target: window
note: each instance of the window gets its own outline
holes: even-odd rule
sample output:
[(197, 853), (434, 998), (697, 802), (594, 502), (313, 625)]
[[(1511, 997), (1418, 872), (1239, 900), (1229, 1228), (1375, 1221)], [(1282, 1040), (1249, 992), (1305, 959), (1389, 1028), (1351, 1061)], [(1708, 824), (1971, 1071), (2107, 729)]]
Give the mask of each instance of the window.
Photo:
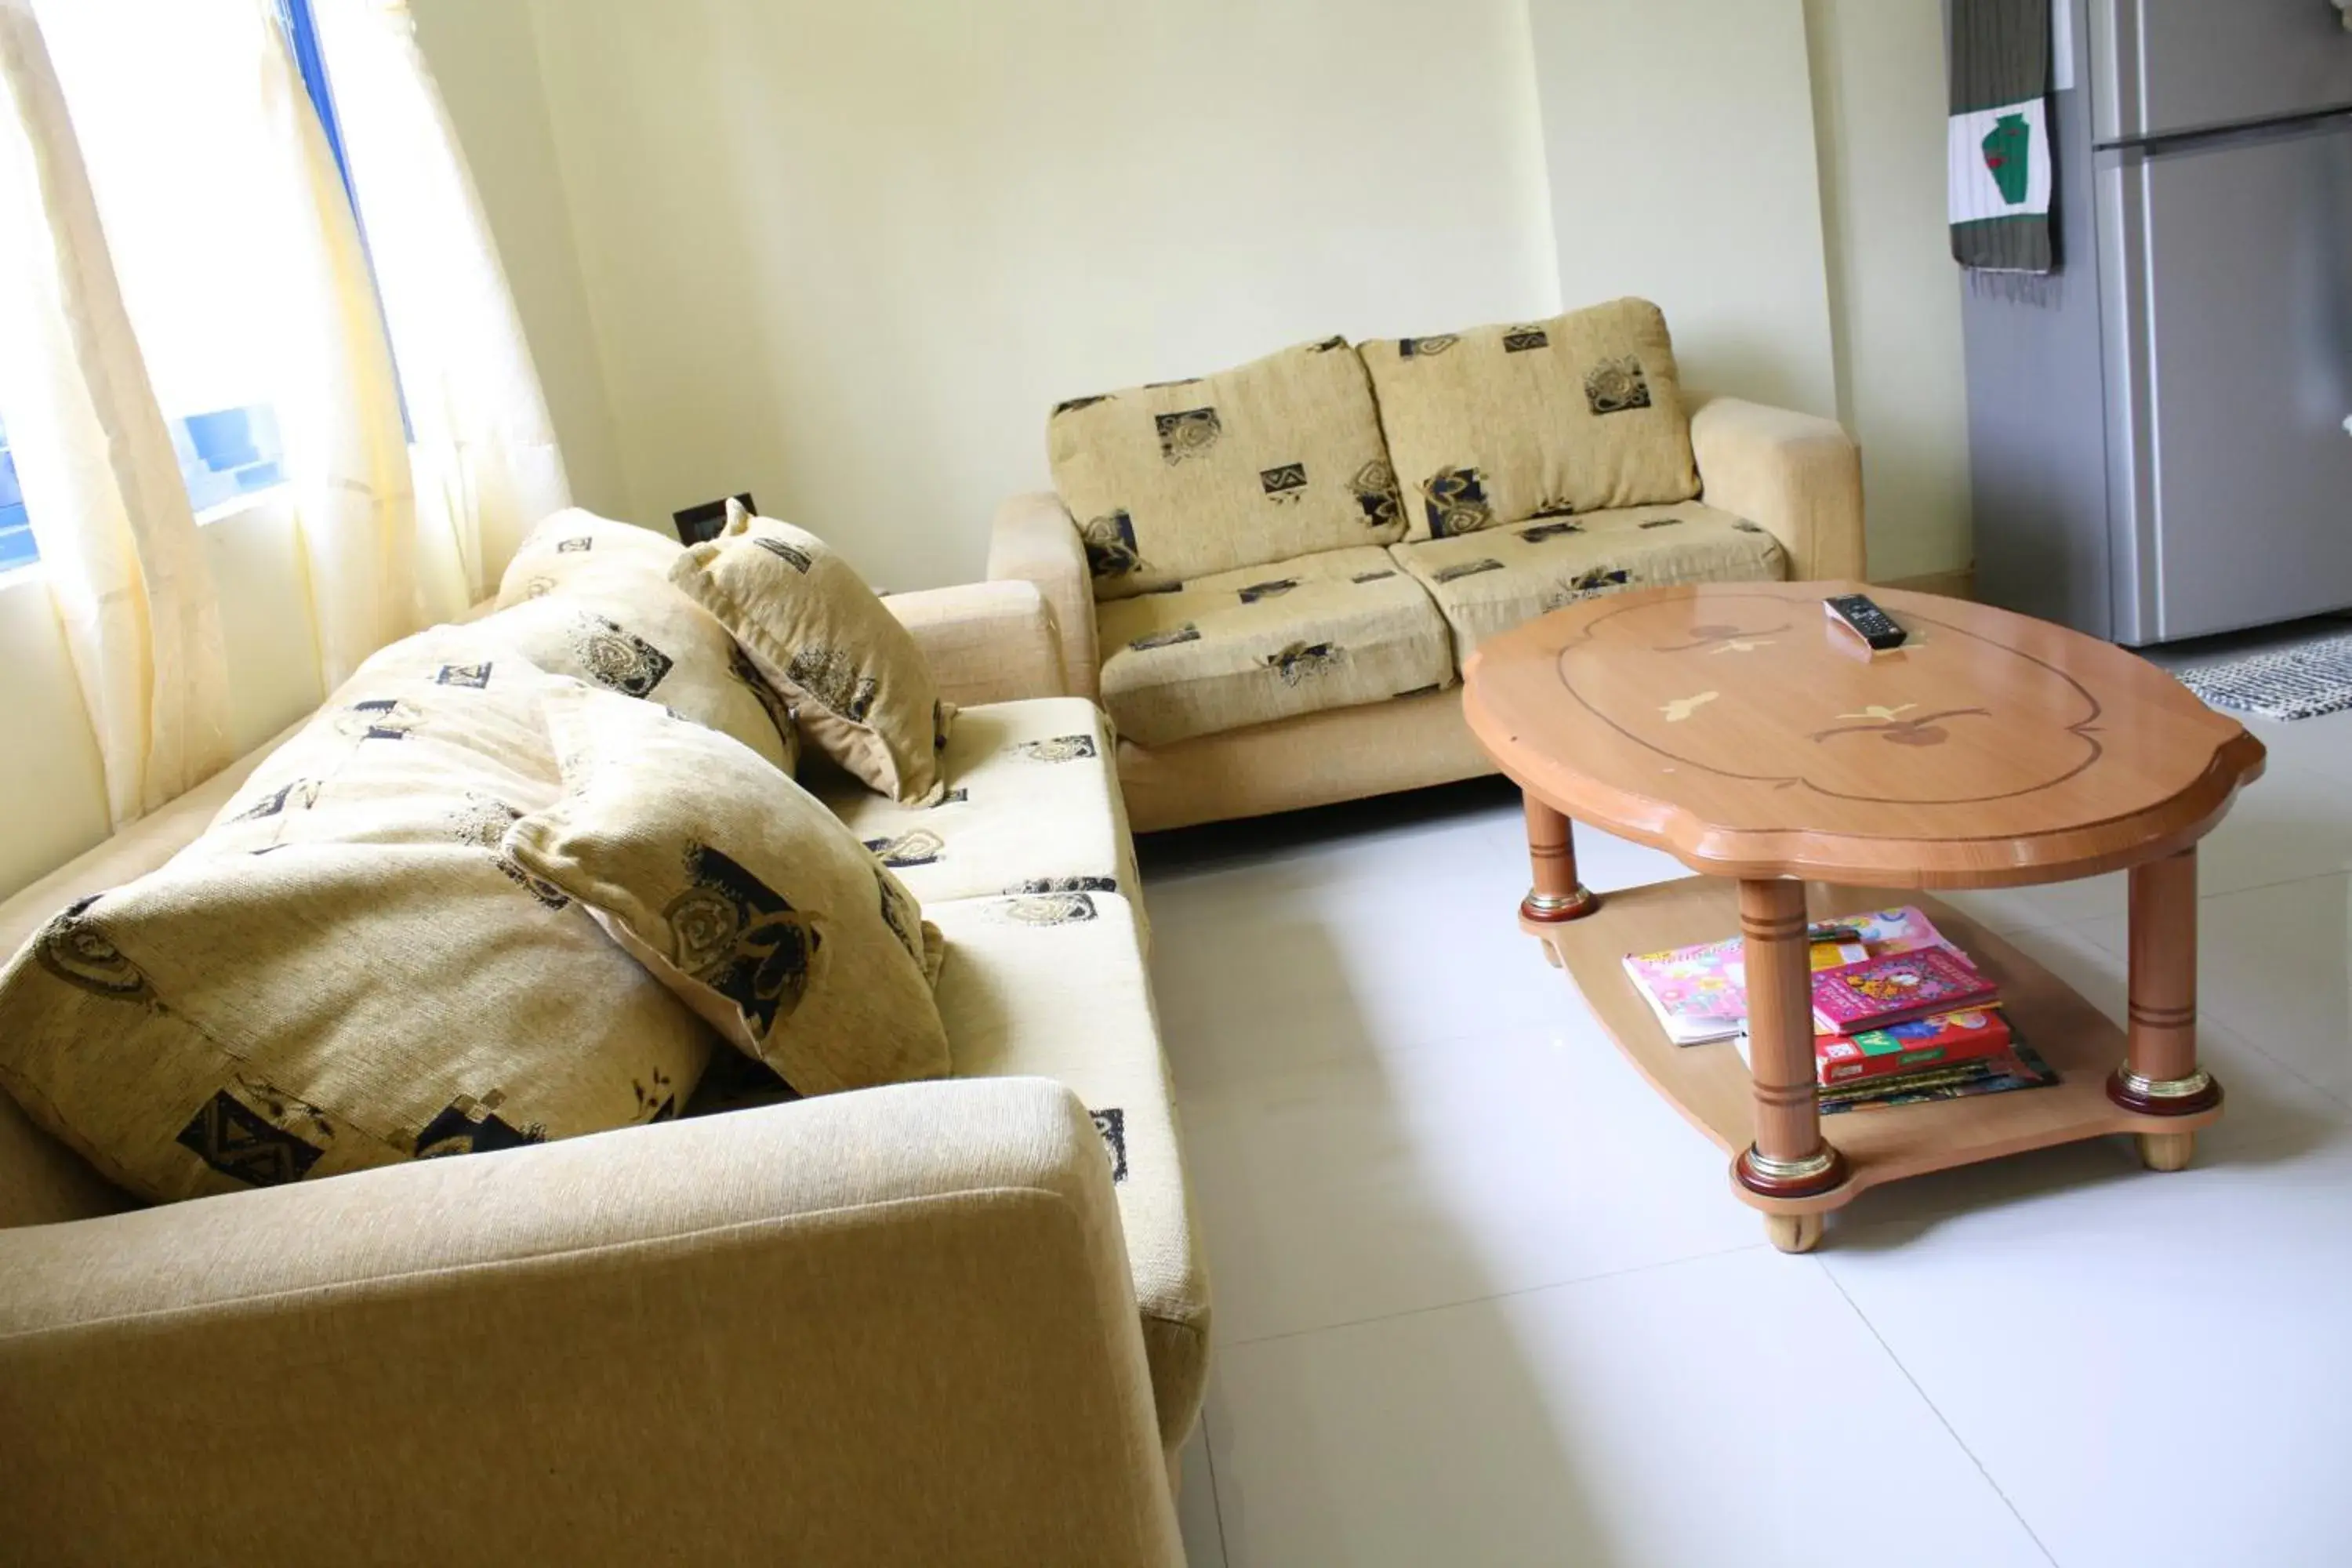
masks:
[(30, 563), (37, 558), (37, 551), (32, 539), (5, 426), (0, 426), (0, 574)]
[[(215, 353), (217, 342), (191, 342), (177, 369), (195, 369), (189, 360), (210, 361), (192, 374), (158, 378), (171, 439), (193, 508), (201, 514), (284, 481), (284, 449), (275, 410), (267, 401), (230, 400), (237, 389), (215, 378), (218, 367), (232, 364), (235, 356)], [(317, 37), (310, 0), (277, 0), (278, 17), (347, 191), (352, 190), (350, 171)], [(4, 426), (0, 426), (0, 574), (31, 564), (38, 558)], [(232, 289), (215, 288), (199, 262), (184, 258), (177, 289), (165, 285), (174, 306), (201, 315), (208, 304), (232, 296)], [(151, 367), (172, 368), (173, 354), (150, 353)], [(89, 150), (93, 159), (103, 156), (103, 148)], [(203, 199), (217, 205), (217, 197), (208, 193)], [(193, 405), (203, 412), (178, 413)]]

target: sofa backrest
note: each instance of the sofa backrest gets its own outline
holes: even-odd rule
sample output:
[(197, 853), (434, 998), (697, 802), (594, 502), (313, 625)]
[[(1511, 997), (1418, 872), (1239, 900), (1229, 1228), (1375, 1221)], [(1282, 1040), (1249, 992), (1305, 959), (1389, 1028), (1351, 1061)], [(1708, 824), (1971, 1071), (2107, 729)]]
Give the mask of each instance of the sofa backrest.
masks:
[(1689, 501), (1701, 489), (1674, 353), (1663, 312), (1647, 300), (1626, 299), (1536, 322), (1477, 328), (1435, 336), (1365, 342), (1362, 347), (1403, 496), (1410, 540), (1424, 540), (1579, 512)]
[(1393, 542), (1403, 536), (1405, 522), (1365, 366), (1344, 338), (1332, 337), (1211, 375), (1069, 400), (1056, 406), (1049, 419), (1049, 448), (1056, 488), (1083, 535), (1097, 599), (1112, 599), (1166, 589), (1200, 577), (1339, 548)]

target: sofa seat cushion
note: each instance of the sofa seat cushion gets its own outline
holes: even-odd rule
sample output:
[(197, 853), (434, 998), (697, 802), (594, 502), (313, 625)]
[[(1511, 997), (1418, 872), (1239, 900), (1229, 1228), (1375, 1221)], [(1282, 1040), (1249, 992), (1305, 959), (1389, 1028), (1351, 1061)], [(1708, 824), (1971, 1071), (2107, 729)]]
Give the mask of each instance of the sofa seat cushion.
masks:
[(1037, 1076), (1071, 1088), (1093, 1113), (1109, 1158), (1138, 1300), (1162, 1439), (1171, 1449), (1188, 1435), (1200, 1407), (1206, 1369), (1211, 1303), (1202, 1257), (1192, 1226), (1176, 1121), (1133, 908), (1118, 894), (1076, 892), (953, 901), (930, 907), (948, 943), (938, 994), (957, 1077)]
[(1453, 631), (1457, 659), (1465, 659), (1484, 640), (1584, 596), (1627, 588), (1694, 583), (1781, 580), (1788, 574), (1787, 553), (1776, 539), (1759, 525), (1696, 502), (1606, 511), (1392, 547), (1394, 558), (1430, 591)]
[(1640, 300), (1622, 300), (1541, 321), (1363, 344), (1361, 352), (1377, 390), (1412, 542), (1509, 525), (1536, 517), (1682, 501), (1701, 493), (1689, 426), (1665, 321), (1656, 306)]
[(1381, 550), (1362, 547), (1315, 554), (1190, 582), (1175, 591), (1103, 604), (1099, 609), (1102, 700), (1120, 734), (1142, 746), (1160, 745), (1323, 710), (1370, 703), (1447, 683), (1454, 673), (1445, 626), (1426, 593)]
[(943, 900), (1021, 892), (1079, 891), (1134, 894), (1137, 887), (1132, 848), (1117, 775), (1114, 738), (1100, 710), (1084, 699), (1055, 697), (960, 709), (943, 760), (948, 790), (936, 806), (908, 806), (875, 794), (845, 778), (810, 781), (819, 796), (926, 908)]
[(1082, 531), (1096, 597), (1106, 600), (1164, 590), (1181, 582), (1322, 550), (1386, 544), (1404, 537), (1404, 522), (1366, 368), (1344, 338), (1293, 347), (1221, 374), (1066, 401), (1049, 416), (1049, 446), (1055, 485)]
[[(154, 871), (63, 909), (0, 974), (0, 1080), (34, 1120), (125, 1191), (159, 1202), (312, 1179), (418, 1158), (487, 1151), (667, 1119), (687, 1103), (715, 1045), (708, 1027), (609, 939), (580, 904), (524, 870), (501, 847), (510, 822), (559, 794), (541, 705), (577, 684), (507, 658), (470, 626), (441, 626), (381, 650), (228, 799), (208, 832)], [(660, 718), (649, 704), (608, 699)]]

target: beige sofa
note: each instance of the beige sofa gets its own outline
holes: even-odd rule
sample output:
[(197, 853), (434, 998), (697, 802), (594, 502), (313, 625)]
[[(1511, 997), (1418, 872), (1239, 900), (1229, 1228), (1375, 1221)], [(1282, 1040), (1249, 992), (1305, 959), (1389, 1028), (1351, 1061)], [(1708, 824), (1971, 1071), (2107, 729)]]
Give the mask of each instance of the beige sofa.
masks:
[[(877, 844), (950, 942), (938, 992), (958, 1076), (138, 1210), (0, 1099), (0, 1558), (58, 1563), (254, 1560), (376, 1562), (448, 1555), (546, 1563), (1173, 1563), (1181, 1559), (1170, 1476), (1202, 1394), (1209, 1309), (1149, 989), (1129, 842), (1098, 710), (1064, 696), (1051, 614), (1026, 584), (999, 583), (895, 598), (961, 714), (948, 752), (949, 781), (988, 781), (968, 799), (918, 812), (844, 786), (829, 798), (860, 836)], [(64, 903), (144, 873), (195, 837), (268, 747), (0, 907), (0, 945), (11, 952)]]
[[(1410, 604), (1389, 605), (1391, 642), (1421, 639), (1397, 668), (1428, 669), (1390, 680), (1402, 693), (1150, 744), (1153, 712), (1106, 681), (1115, 658), (1134, 658), (1137, 605), (1165, 626), (1214, 599), (1223, 618), (1257, 617), (1268, 647), (1314, 647), (1318, 564), (1328, 561), (1334, 579), (1363, 583), (1381, 573), (1372, 546), (1307, 555), (1099, 604), (1085, 539), (1059, 493), (1045, 491), (1008, 500), (994, 517), (987, 575), (1034, 583), (1055, 611), (1072, 691), (1105, 701), (1121, 733), (1117, 768), (1136, 830), (1149, 831), (1276, 812), (1459, 780), (1494, 771), (1462, 721), (1457, 671), (1480, 637), (1530, 617), (1580, 592), (1666, 582), (1765, 577), (1847, 581), (1865, 576), (1859, 449), (1836, 422), (1731, 398), (1689, 398), (1689, 445), (1702, 489), (1695, 503), (1579, 514), (1574, 542), (1508, 527), (1386, 548), (1399, 581), (1379, 584), (1391, 601), (1422, 595), (1419, 627), (1403, 619)], [(1306, 579), (1307, 592), (1233, 607), (1255, 578)], [(1647, 531), (1669, 516), (1712, 533), (1706, 550)], [(1558, 564), (1545, 556), (1570, 542)], [(1762, 531), (1739, 541), (1742, 523)]]

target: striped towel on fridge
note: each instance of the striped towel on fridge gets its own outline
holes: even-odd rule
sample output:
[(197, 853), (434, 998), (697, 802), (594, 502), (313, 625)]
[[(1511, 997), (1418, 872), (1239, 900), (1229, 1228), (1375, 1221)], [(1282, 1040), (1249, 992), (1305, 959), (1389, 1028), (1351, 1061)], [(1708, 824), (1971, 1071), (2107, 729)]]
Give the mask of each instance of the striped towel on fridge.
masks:
[(2049, 129), (2052, 43), (2050, 0), (1950, 0), (1948, 195), (1953, 255), (1963, 267), (1987, 271), (2045, 274), (2054, 270), (2051, 221), (2053, 161)]

